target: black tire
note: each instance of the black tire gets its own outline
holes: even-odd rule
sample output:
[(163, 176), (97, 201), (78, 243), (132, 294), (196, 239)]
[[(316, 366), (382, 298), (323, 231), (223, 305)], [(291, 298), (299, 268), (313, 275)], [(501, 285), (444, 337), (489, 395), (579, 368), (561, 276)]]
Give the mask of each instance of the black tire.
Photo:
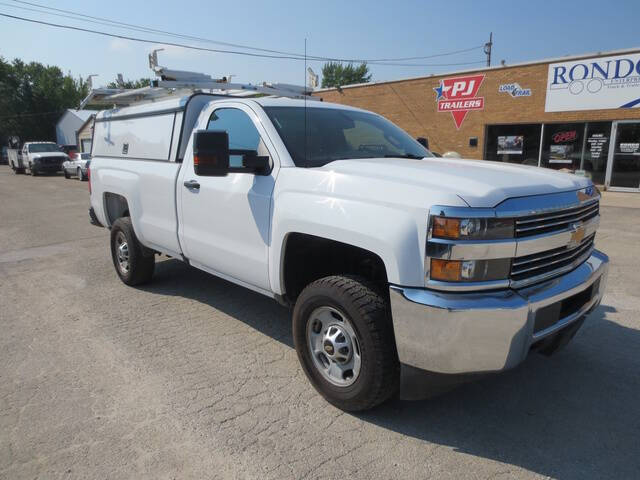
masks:
[(78, 168), (77, 171), (77, 176), (79, 181), (83, 181), (84, 179), (84, 175), (82, 173), (81, 168)]
[(35, 176), (34, 177), (38, 175), (38, 172), (33, 168), (33, 164), (30, 168), (30, 172), (31, 176)]
[(70, 176), (67, 170), (65, 169), (67, 168), (63, 168), (63, 171), (65, 179), (70, 179)]
[[(124, 283), (131, 286), (143, 284), (150, 281), (153, 275), (155, 263), (155, 258), (154, 253), (140, 244), (134, 232), (130, 217), (121, 217), (115, 221), (111, 229), (111, 248), (112, 258), (117, 274)], [(118, 256), (120, 243), (119, 242), (123, 235), (127, 245), (128, 263), (128, 269), (123, 268)]]
[[(386, 401), (397, 394), (399, 389), (400, 369), (394, 338), (389, 305), (385, 295), (378, 292), (376, 286), (361, 278), (348, 276), (329, 276), (313, 282), (304, 289), (296, 301), (293, 313), (293, 335), (297, 354), (304, 371), (315, 388), (328, 402), (345, 411), (360, 411), (369, 409)], [(361, 360), (360, 369), (357, 377), (353, 383), (347, 386), (339, 386), (328, 381), (317, 366), (311, 353), (308, 327), (312, 313), (325, 306), (344, 314), (355, 332)]]

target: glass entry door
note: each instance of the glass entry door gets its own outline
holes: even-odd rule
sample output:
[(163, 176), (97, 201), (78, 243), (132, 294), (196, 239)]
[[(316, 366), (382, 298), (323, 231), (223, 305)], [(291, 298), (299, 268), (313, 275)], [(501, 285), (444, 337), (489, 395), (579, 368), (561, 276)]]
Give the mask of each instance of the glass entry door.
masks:
[(640, 192), (640, 122), (636, 121), (619, 121), (613, 123), (612, 136), (613, 140), (612, 145), (614, 147), (609, 149), (609, 158), (607, 176), (607, 184), (611, 190), (630, 190)]

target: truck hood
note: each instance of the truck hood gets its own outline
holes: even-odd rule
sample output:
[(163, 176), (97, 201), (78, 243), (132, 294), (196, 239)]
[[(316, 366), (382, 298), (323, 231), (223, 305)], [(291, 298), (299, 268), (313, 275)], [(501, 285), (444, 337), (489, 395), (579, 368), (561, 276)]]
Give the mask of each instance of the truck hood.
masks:
[(61, 152), (41, 152), (39, 153), (31, 153), (29, 154), (31, 158), (32, 159), (36, 159), (46, 157), (46, 158), (57, 157), (68, 159), (69, 158), (65, 153)]
[(485, 208), (494, 207), (508, 198), (554, 193), (575, 190), (588, 186), (591, 182), (586, 178), (542, 168), (490, 161), (440, 158), (427, 158), (419, 160), (396, 158), (374, 158), (333, 161), (320, 169), (347, 175), (356, 176), (428, 189), (432, 192), (439, 192), (456, 195), (471, 207)]

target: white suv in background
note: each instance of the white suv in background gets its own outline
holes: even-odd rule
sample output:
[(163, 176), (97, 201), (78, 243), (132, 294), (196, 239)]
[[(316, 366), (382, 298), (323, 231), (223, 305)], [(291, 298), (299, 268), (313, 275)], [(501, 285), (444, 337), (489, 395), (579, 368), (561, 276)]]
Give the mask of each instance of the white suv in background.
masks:
[(88, 167), (90, 162), (91, 156), (89, 153), (72, 153), (69, 159), (62, 163), (62, 167), (65, 178), (69, 179), (71, 176), (75, 176), (82, 181), (86, 180), (88, 175)]

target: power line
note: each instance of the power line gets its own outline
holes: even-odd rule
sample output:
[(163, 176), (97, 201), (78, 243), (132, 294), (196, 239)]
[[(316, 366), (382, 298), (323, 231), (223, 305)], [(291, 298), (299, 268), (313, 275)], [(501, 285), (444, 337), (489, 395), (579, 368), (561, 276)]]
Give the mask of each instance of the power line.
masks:
[(86, 17), (77, 19), (79, 20), (109, 26), (115, 26), (119, 28), (125, 28), (148, 33), (155, 33), (174, 37), (187, 39), (222, 45), (231, 47), (240, 48), (284, 55), (290, 55), (303, 57), (303, 55), (295, 53), (266, 49), (219, 41), (161, 30), (118, 21), (89, 15), (30, 2), (18, 0), (11, 0), (13, 2), (35, 6), (40, 8), (64, 13), (66, 15), (57, 14), (49, 12), (4, 4), (13, 8), (19, 8), (49, 15), (61, 16), (67, 19), (67, 15), (73, 15), (77, 17)]
[(477, 61), (473, 62), (448, 63), (419, 64), (411, 63), (390, 63), (386, 62), (376, 63), (372, 63), (372, 65), (381, 66), (395, 66), (418, 67), (416, 66), (425, 67), (430, 67), (453, 66), (459, 66), (470, 65), (485, 64), (485, 61)]
[(59, 24), (12, 15), (0, 12), (0, 16), (37, 24), (47, 25), (53, 27), (90, 33), (127, 40), (151, 44), (161, 44), (189, 49), (219, 53), (234, 54), (254, 57), (273, 58), (300, 60), (304, 60), (304, 57), (277, 55), (260, 54), (248, 52), (242, 52), (229, 50), (215, 49), (158, 40), (145, 39), (131, 36), (88, 29), (80, 27)]
[[(304, 61), (304, 57), (285, 55), (262, 54), (230, 50), (216, 49), (159, 40), (153, 40), (90, 29), (74, 26), (60, 24), (27, 18), (0, 12), (0, 16), (17, 20), (58, 28), (95, 34), (103, 36), (156, 45), (161, 44), (200, 51), (238, 55), (262, 58), (285, 59)], [(471, 62), (440, 64), (403, 64), (366, 62), (374, 65), (393, 66), (414, 66), (427, 67), (440, 66), (469, 65), (477, 63)], [(332, 60), (329, 58), (313, 58), (309, 57), (307, 61), (319, 61)], [(363, 60), (356, 60), (332, 59), (335, 61), (347, 61), (360, 62)]]
[[(1, 3), (1, 4), (15, 8), (21, 8), (27, 10), (50, 15), (61, 16), (67, 18), (68, 15), (74, 15), (76, 20), (119, 28), (125, 28), (147, 33), (155, 33), (180, 38), (250, 50), (254, 50), (259, 51), (278, 54), (286, 56), (293, 56), (304, 58), (302, 54), (283, 51), (260, 48), (246, 45), (224, 42), (195, 36), (180, 34), (163, 30), (113, 20), (102, 17), (98, 17), (68, 10), (60, 9), (22, 0), (10, 0), (17, 3), (34, 6), (44, 9), (65, 13), (64, 15)], [(472, 47), (463, 49), (424, 56), (371, 59), (352, 59), (322, 56), (314, 56), (310, 55), (306, 56), (307, 59), (327, 61), (362, 63), (362, 62), (374, 64), (378, 62), (392, 62), (428, 59), (465, 53), (483, 48), (485, 45), (479, 45)], [(439, 65), (424, 65), (426, 66), (446, 66), (451, 65), (472, 64), (471, 63), (459, 63)], [(423, 65), (405, 64), (397, 66), (423, 66)]]
[(483, 44), (479, 46), (477, 46), (459, 50), (426, 56), (407, 57), (399, 58), (376, 59), (372, 59), (358, 60), (358, 62), (364, 62), (368, 63), (377, 62), (391, 62), (413, 60), (417, 60), (434, 58), (453, 55), (464, 53), (476, 50), (483, 48)]

